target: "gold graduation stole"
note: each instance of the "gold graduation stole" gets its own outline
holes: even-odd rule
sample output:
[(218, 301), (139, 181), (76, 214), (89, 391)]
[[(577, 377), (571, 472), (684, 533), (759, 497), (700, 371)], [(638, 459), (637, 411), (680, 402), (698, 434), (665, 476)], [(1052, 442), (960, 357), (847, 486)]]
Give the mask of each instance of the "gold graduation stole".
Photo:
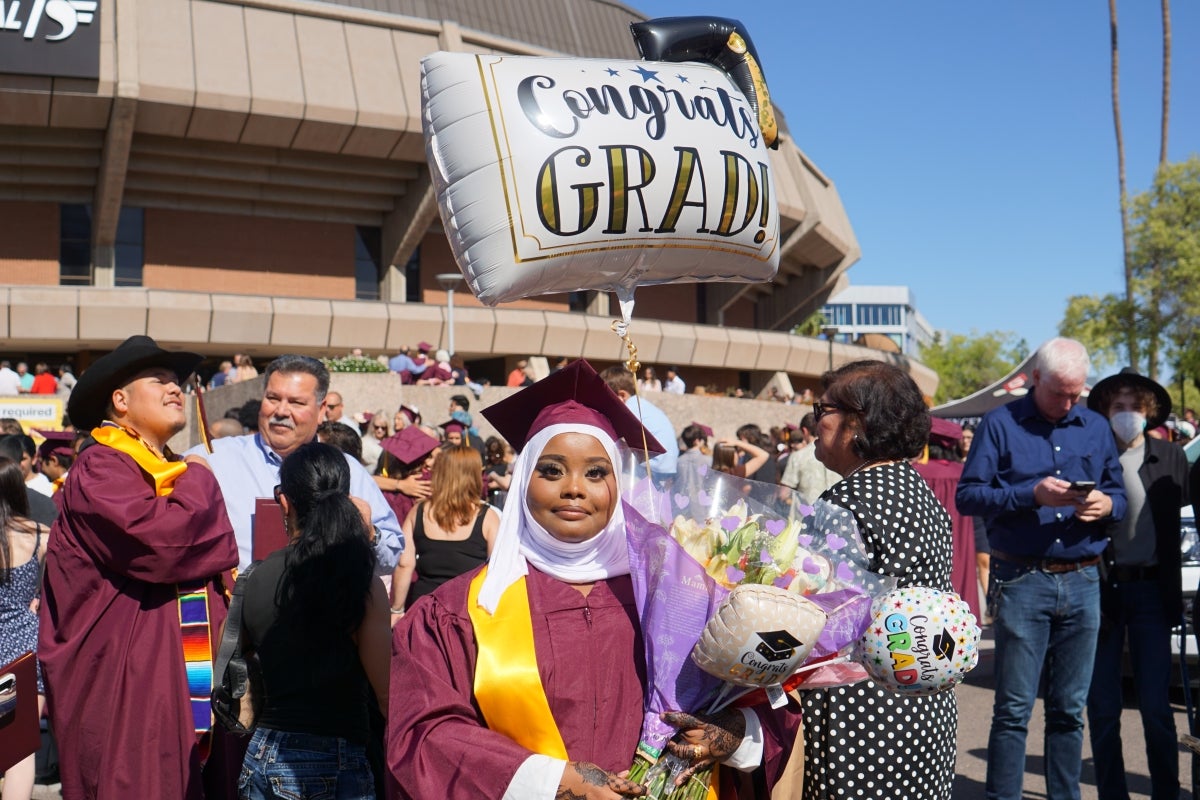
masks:
[[(213, 677), (213, 664), (206, 580), (198, 580), (177, 584), (177, 599), (189, 702), (195, 732), (201, 745), (201, 758), (207, 758), (208, 734), (212, 727), (211, 697)], [(129, 429), (107, 422), (90, 432), (95, 441), (130, 456), (142, 471), (152, 479), (156, 496), (163, 497), (172, 493), (174, 482), (188, 469), (185, 461), (170, 461)]]
[(471, 581), (468, 596), (468, 611), (474, 630), (478, 650), (474, 678), (474, 695), (488, 728), (502, 734), (531, 751), (563, 760), (569, 760), (565, 745), (552, 715), (538, 669), (526, 581), (523, 576), (507, 588), (499, 601), (495, 614), (490, 614), (478, 604), (478, 596), (487, 573), (487, 566)]

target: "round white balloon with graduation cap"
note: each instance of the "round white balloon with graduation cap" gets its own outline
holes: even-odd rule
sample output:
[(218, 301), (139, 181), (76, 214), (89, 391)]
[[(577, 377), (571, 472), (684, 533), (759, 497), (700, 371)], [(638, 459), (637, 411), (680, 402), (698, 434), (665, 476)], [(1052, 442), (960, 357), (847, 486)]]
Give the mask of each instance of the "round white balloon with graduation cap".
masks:
[(701, 669), (718, 678), (743, 687), (763, 687), (782, 684), (807, 658), (826, 623), (826, 614), (812, 601), (795, 593), (773, 586), (753, 584), (736, 586), (707, 624), (690, 656)]
[(957, 594), (920, 586), (896, 589), (876, 599), (872, 609), (872, 621), (859, 641), (856, 658), (874, 682), (896, 693), (918, 696), (935, 694), (957, 685), (977, 663), (980, 631), (977, 621), (967, 605)]

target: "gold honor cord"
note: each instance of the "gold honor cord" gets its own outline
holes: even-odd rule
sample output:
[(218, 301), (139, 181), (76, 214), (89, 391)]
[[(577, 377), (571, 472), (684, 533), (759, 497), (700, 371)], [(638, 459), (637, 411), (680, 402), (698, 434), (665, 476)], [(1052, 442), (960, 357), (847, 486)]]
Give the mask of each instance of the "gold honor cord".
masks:
[(727, 47), (736, 54), (744, 56), (757, 97), (758, 122), (763, 136), (764, 144), (768, 147), (774, 146), (778, 138), (778, 127), (766, 82), (762, 70), (753, 55), (749, 53), (745, 42), (740, 35), (735, 32), (730, 34), (727, 43)]
[[(637, 406), (637, 415), (640, 423), (642, 419), (640, 401), (640, 392), (637, 378), (641, 365), (637, 358), (637, 348), (628, 333), (628, 323), (622, 320), (613, 320), (610, 327), (623, 341), (627, 349), (629, 356), (626, 362), (626, 366), (633, 376), (634, 394)], [(650, 477), (650, 459), (645, 425), (643, 423), (641, 432), (642, 440), (642, 448), (648, 477)]]

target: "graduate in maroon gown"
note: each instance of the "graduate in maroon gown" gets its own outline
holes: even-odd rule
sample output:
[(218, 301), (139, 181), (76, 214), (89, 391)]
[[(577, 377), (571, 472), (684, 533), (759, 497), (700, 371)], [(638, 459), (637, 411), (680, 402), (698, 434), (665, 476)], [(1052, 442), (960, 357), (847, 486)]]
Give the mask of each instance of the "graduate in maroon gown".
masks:
[(197, 354), (164, 351), (149, 337), (135, 335), (95, 363), (80, 377), (67, 406), (72, 421), (94, 439), (81, 451), (61, 492), (61, 512), (52, 530), (40, 614), (39, 656), (44, 670), (50, 716), (58, 741), (64, 799), (203, 798), (207, 779), (223, 780), (220, 741), (204, 771), (212, 743), (210, 705), (212, 665), (226, 611), (227, 572), (238, 563), (237, 545), (216, 480), (201, 457), (175, 458), (166, 448), (167, 441), (185, 426), (184, 398), (180, 386), (202, 358)]
[(934, 417), (931, 421), (928, 461), (915, 463), (914, 467), (929, 485), (933, 493), (949, 514), (952, 522), (953, 541), (951, 583), (954, 590), (967, 604), (978, 621), (983, 619), (980, 614), (973, 518), (959, 513), (955, 501), (955, 493), (964, 468), (959, 450), (962, 438), (962, 427), (950, 421)]
[[(383, 453), (377, 463), (374, 479), (401, 524), (418, 500), (427, 499), (431, 490), (430, 475), (435, 455), (440, 446), (439, 441), (425, 433), (416, 425), (407, 427), (380, 441)], [(418, 478), (422, 484), (415, 483)]]
[[(451, 581), (415, 603), (394, 630), (387, 761), (401, 798), (549, 800), (556, 797), (607, 798), (639, 795), (643, 789), (621, 775), (630, 765), (639, 736), (645, 692), (644, 656), (629, 570), (623, 518), (616, 481), (617, 439), (661, 453), (661, 447), (586, 363), (580, 361), (483, 412), (505, 438), (523, 450), (514, 464), (512, 487), (488, 565)], [(721, 775), (763, 766), (770, 786), (783, 769), (799, 722), (795, 707), (777, 713), (731, 709), (708, 718), (682, 715), (669, 719), (681, 732), (669, 749), (695, 766), (722, 762)]]

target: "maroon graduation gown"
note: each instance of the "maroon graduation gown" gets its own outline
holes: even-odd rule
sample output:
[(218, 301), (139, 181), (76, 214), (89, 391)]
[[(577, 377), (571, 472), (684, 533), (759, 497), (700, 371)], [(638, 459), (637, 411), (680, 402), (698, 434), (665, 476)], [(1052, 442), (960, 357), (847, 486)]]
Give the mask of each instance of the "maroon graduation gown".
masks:
[(127, 455), (99, 443), (82, 451), (61, 494), (62, 507), (50, 538), (40, 615), (39, 655), (45, 674), (50, 714), (59, 746), (63, 799), (204, 798), (199, 755), (188, 700), (177, 599), (176, 582), (207, 579), (214, 660), (227, 607), (218, 575), (238, 564), (237, 545), (216, 480), (208, 469), (192, 465), (178, 478), (170, 495), (156, 498), (152, 482)]
[(914, 463), (913, 466), (929, 485), (934, 495), (947, 511), (952, 521), (952, 561), (951, 580), (952, 588), (967, 604), (977, 620), (981, 620), (977, 579), (976, 555), (973, 518), (958, 513), (954, 495), (964, 466), (957, 462), (930, 459), (926, 464)]
[[(476, 646), (467, 608), (467, 592), (478, 569), (443, 584), (434, 593), (418, 600), (395, 628), (386, 759), (400, 798), (419, 800), (478, 800), (500, 798), (530, 752), (501, 734), (487, 730), (472, 697)], [(550, 707), (571, 760), (587, 760), (616, 773), (629, 767), (640, 733), (645, 683), (643, 650), (631, 582), (628, 576), (597, 582), (586, 599), (576, 588), (530, 568), (527, 584), (540, 674)], [(764, 726), (767, 781), (772, 785), (782, 770), (799, 725), (799, 714), (791, 708), (777, 713), (758, 712)]]

